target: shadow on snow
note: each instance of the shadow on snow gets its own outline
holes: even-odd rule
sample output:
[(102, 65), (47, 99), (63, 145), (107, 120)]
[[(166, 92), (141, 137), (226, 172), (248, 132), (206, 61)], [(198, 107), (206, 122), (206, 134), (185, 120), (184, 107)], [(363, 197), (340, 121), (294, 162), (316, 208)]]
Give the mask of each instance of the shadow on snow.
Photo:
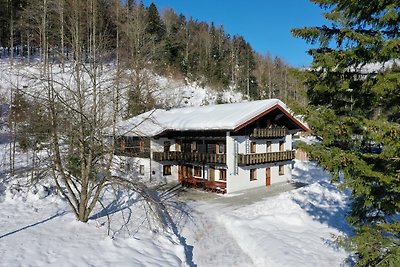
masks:
[(59, 212), (48, 218), (38, 222), (25, 226), (21, 228), (7, 233), (2, 235), (0, 235), (0, 239), (1, 239), (8, 236), (15, 234), (24, 230), (26, 230), (33, 227), (47, 222), (57, 217), (59, 217), (64, 215), (68, 212), (65, 211), (61, 211), (63, 212)]

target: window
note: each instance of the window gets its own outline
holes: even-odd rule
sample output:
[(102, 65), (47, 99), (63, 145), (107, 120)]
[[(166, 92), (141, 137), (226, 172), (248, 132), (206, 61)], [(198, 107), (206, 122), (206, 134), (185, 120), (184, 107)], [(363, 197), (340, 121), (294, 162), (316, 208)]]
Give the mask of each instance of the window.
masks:
[(226, 173), (227, 175), (226, 169), (220, 169), (219, 172), (219, 180), (224, 181), (226, 181)]
[(194, 166), (194, 176), (198, 177), (202, 177), (202, 167), (198, 166)]
[(144, 175), (144, 165), (140, 165), (139, 168), (139, 173), (140, 175)]
[(214, 154), (218, 153), (217, 152), (216, 148), (218, 148), (218, 145), (214, 144), (207, 144), (207, 153)]
[(284, 169), (284, 165), (279, 165), (279, 175), (284, 175), (285, 173)]
[(163, 168), (163, 174), (164, 176), (169, 175), (171, 175), (171, 165), (164, 165)]
[(139, 142), (139, 146), (140, 152), (144, 152), (145, 148), (145, 141), (144, 140), (140, 140)]
[(218, 143), (217, 145), (216, 143), (216, 148), (217, 154), (221, 154), (225, 153), (225, 145), (222, 143)]
[(181, 147), (182, 141), (180, 140), (176, 140), (175, 149), (175, 151), (181, 152)]
[(119, 143), (120, 151), (125, 151), (126, 144), (125, 139), (126, 138), (122, 137), (119, 139)]
[(181, 148), (181, 152), (192, 152), (192, 143), (188, 142), (183, 142)]
[(282, 152), (284, 151), (284, 141), (280, 141), (279, 144), (279, 151)]
[(250, 181), (253, 181), (257, 180), (257, 169), (250, 169)]
[(271, 147), (271, 141), (267, 141), (266, 146), (266, 152), (272, 152)]
[(169, 152), (170, 150), (171, 142), (169, 141), (164, 141), (164, 152)]
[(256, 142), (251, 142), (250, 145), (250, 152), (252, 153), (256, 153)]
[(191, 152), (196, 152), (197, 150), (197, 145), (196, 141), (193, 141), (191, 144)]

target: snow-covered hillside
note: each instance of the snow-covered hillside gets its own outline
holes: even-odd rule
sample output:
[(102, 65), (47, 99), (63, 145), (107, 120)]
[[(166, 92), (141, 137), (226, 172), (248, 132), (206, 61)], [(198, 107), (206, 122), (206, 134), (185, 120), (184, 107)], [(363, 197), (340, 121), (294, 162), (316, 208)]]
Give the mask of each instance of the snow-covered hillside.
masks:
[[(190, 82), (186, 80), (175, 80), (171, 78), (159, 76), (154, 74), (149, 74), (152, 83), (151, 92), (156, 101), (155, 105), (166, 108), (207, 105), (210, 104), (215, 104), (219, 102), (228, 103), (239, 102), (244, 101), (244, 97), (241, 93), (237, 92), (232, 88), (228, 88), (218, 91), (206, 86), (202, 86), (195, 82)], [(35, 92), (40, 95), (41, 87), (39, 79), (34, 77), (39, 77), (40, 71), (40, 65), (20, 65), (16, 64), (12, 67), (6, 62), (0, 61), (0, 101), (2, 97), (9, 101), (11, 91), (22, 90), (27, 93), (31, 93)], [(58, 66), (53, 66), (54, 78), (60, 82), (66, 84), (71, 83), (71, 74), (66, 67), (66, 70), (63, 74)], [(108, 66), (103, 71), (99, 82), (103, 83), (103, 87), (111, 86), (112, 77), (116, 70), (113, 66)], [(122, 101), (126, 101), (128, 87), (121, 86)], [(122, 103), (123, 107), (126, 104)]]

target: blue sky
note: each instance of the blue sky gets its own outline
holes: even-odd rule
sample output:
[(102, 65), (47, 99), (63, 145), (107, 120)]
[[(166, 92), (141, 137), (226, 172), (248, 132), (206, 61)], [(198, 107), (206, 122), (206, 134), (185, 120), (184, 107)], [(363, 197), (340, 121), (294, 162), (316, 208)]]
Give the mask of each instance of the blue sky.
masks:
[(223, 25), (226, 32), (232, 35), (238, 34), (243, 36), (252, 46), (255, 51), (264, 54), (268, 52), (273, 56), (279, 56), (287, 63), (296, 67), (308, 66), (311, 62), (311, 57), (305, 53), (311, 47), (304, 40), (295, 38), (291, 36), (290, 29), (298, 27), (309, 26), (319, 26), (327, 23), (323, 18), (321, 14), (322, 10), (316, 5), (307, 0), (254, 0), (250, 1), (236, 0), (143, 0), (144, 3), (147, 7), (151, 2), (155, 3), (160, 13), (167, 8), (173, 8), (178, 14), (181, 13), (188, 18), (192, 18), (199, 21), (213, 22), (217, 25)]

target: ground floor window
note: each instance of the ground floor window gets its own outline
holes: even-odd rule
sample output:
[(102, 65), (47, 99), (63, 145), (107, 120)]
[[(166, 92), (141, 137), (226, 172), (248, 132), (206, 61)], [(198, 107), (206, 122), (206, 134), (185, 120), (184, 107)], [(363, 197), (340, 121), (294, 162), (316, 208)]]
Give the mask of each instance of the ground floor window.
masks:
[(163, 174), (164, 176), (169, 175), (171, 175), (171, 165), (163, 165)]
[(219, 172), (219, 180), (224, 181), (226, 181), (226, 169), (220, 169)]
[(144, 165), (140, 165), (139, 168), (139, 173), (140, 175), (144, 175)]
[(250, 169), (250, 181), (253, 181), (257, 180), (257, 169)]
[(198, 177), (202, 177), (202, 168), (199, 166), (194, 166), (194, 176)]
[(285, 174), (284, 165), (279, 165), (279, 175), (284, 175)]

